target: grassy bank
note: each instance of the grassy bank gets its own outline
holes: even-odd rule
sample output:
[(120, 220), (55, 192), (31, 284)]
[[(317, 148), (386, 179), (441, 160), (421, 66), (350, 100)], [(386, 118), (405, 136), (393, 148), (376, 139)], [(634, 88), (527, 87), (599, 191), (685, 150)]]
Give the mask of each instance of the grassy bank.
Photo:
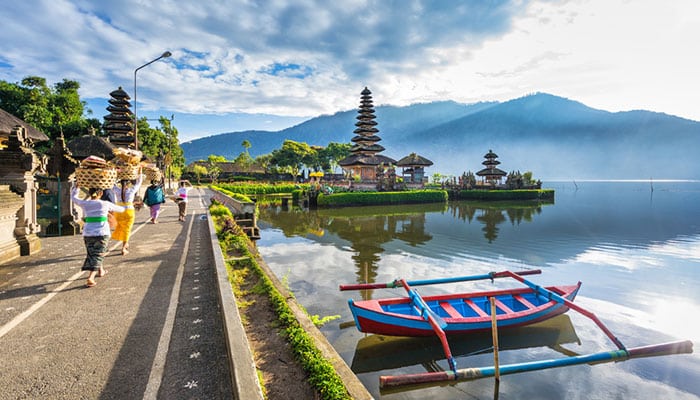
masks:
[(258, 256), (250, 240), (235, 222), (227, 207), (215, 203), (209, 208), (217, 230), (217, 234), (223, 253), (229, 257), (227, 264), (229, 279), (235, 292), (247, 279), (257, 279), (256, 289), (265, 292), (277, 315), (279, 323), (279, 330), (289, 343), (296, 358), (308, 374), (308, 382), (316, 389), (323, 399), (349, 399), (350, 396), (342, 380), (329, 361), (325, 359), (321, 352), (316, 346), (313, 339), (304, 329), (295, 316), (287, 301), (286, 297), (280, 292), (258, 263)]

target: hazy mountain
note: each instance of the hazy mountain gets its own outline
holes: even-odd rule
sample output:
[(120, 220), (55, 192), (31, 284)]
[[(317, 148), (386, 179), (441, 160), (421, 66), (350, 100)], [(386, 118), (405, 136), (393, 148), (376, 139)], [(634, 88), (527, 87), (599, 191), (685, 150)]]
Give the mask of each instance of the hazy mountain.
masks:
[[(500, 168), (506, 171), (533, 171), (535, 178), (544, 179), (700, 179), (700, 122), (648, 111), (610, 112), (590, 108), (578, 102), (547, 94), (539, 93), (501, 103), (481, 103), (466, 105), (453, 102), (438, 102), (401, 107), (385, 106), (375, 107), (381, 144), (387, 149), (382, 154), (399, 159), (413, 151), (433, 161), (435, 165), (427, 169), (429, 174), (458, 175), (466, 171), (476, 172), (482, 168), (483, 155), (491, 149), (499, 156)], [(271, 152), (287, 139), (324, 146), (331, 142), (349, 142), (354, 135), (357, 109), (328, 116), (321, 116), (278, 132), (251, 131), (228, 133), (199, 139), (182, 144), (188, 163), (215, 153), (232, 159), (245, 149), (240, 145), (245, 139), (251, 142), (250, 154), (254, 156)]]

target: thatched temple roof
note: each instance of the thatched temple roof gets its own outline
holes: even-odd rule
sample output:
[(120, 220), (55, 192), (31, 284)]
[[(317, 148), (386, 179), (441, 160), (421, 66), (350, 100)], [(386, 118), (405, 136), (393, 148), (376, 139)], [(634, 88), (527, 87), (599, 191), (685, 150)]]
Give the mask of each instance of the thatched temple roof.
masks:
[(26, 129), (28, 137), (32, 142), (40, 142), (49, 140), (48, 136), (33, 126), (13, 115), (1, 109), (0, 110), (0, 135), (9, 135), (17, 125), (23, 126)]

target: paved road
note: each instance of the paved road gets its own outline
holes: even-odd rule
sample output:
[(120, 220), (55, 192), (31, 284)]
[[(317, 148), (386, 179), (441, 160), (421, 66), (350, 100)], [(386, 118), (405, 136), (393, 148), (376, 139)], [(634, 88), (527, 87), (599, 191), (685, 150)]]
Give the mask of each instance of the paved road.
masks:
[(30, 399), (40, 398), (63, 399), (220, 399), (232, 397), (232, 388), (221, 318), (217, 297), (216, 280), (203, 191), (192, 189), (186, 223), (178, 222), (176, 205), (171, 202), (165, 204), (158, 224), (148, 224), (148, 209), (138, 212), (128, 255), (121, 256), (117, 242), (112, 242), (104, 264), (109, 273), (92, 288), (84, 288), (86, 273), (80, 271), (85, 254), (82, 236), (42, 238), (43, 250), (35, 255), (20, 258), (0, 266), (0, 399)]

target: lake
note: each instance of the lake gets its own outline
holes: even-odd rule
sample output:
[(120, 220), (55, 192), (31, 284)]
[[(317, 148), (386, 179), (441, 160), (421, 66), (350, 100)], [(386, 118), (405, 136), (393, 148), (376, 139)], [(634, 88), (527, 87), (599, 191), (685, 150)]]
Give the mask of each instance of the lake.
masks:
[[(591, 366), (582, 365), (502, 376), (498, 392), (499, 399), (700, 399), (700, 181), (658, 181), (586, 182), (545, 182), (543, 187), (555, 189), (554, 204), (456, 202), (441, 204), (350, 208), (310, 211), (274, 208), (260, 210), (261, 239), (256, 244), (267, 265), (286, 283), (310, 314), (341, 317), (320, 328), (376, 399), (494, 399), (494, 378), (396, 390), (379, 390), (379, 376), (449, 370), (443, 352), (433, 339), (392, 338), (361, 333), (355, 327), (346, 300), (405, 296), (404, 289), (391, 289), (339, 292), (338, 284), (449, 277), (505, 270), (542, 269), (542, 274), (527, 277), (540, 285), (572, 284), (584, 282), (575, 303), (594, 312), (628, 348), (679, 340), (693, 340), (696, 353), (640, 359)], [(615, 350), (615, 346), (592, 321), (570, 309), (569, 313), (543, 324), (512, 332), (500, 331), (500, 364), (506, 364)], [(459, 368), (490, 366), (494, 363), (489, 334), (449, 340)], [(520, 286), (514, 280), (502, 279), (418, 287), (422, 295)]]

